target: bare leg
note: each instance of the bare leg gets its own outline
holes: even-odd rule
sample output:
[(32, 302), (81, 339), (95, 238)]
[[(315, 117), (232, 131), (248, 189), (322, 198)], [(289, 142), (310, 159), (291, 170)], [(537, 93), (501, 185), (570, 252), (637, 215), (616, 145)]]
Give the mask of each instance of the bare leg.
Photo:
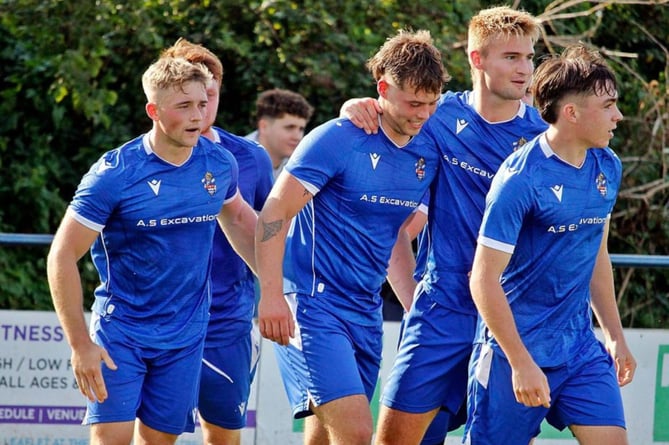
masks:
[(137, 419), (135, 426), (134, 445), (172, 445), (176, 442), (178, 435), (162, 432), (146, 426), (141, 420)]
[(304, 436), (303, 445), (328, 445), (329, 443), (327, 430), (324, 427), (316, 415), (313, 415), (305, 418), (304, 429)]
[(580, 445), (599, 445), (603, 444), (612, 445), (629, 445), (626, 431), (624, 428), (616, 426), (593, 426), (571, 425), (570, 428)]
[(200, 416), (200, 423), (202, 428), (203, 440), (204, 445), (241, 445), (241, 429), (230, 430), (207, 422)]
[(128, 445), (131, 443), (133, 436), (134, 421), (129, 421), (127, 422), (120, 422), (100, 423), (91, 425), (90, 430), (90, 445)]
[(311, 407), (318, 418), (318, 420), (327, 433), (328, 441), (329, 445), (370, 445), (373, 433), (373, 424), (371, 412), (367, 398), (363, 395), (353, 395), (334, 400), (317, 407)]
[(375, 442), (376, 445), (419, 445), (431, 422), (437, 414), (439, 407), (433, 410), (425, 413), (410, 413), (393, 409), (382, 405), (380, 411), (379, 420)]

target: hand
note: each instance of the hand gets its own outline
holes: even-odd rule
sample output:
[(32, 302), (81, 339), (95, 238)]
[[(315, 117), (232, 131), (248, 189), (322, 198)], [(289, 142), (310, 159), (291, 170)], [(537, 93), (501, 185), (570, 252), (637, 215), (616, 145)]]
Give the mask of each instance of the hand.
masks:
[(340, 117), (347, 117), (353, 124), (362, 129), (368, 134), (377, 134), (379, 125), (378, 116), (383, 113), (377, 100), (373, 98), (356, 98), (354, 99), (350, 99), (343, 104), (340, 111)]
[(636, 361), (632, 355), (631, 352), (624, 341), (622, 343), (611, 341), (606, 344), (607, 350), (615, 362), (617, 377), (619, 386), (624, 386), (632, 381), (637, 365)]
[(117, 367), (106, 350), (103, 347), (91, 342), (84, 347), (72, 351), (71, 362), (76, 381), (80, 391), (89, 401), (103, 403), (108, 397), (108, 395), (101, 370), (101, 360), (108, 367), (115, 371)]
[(512, 369), (512, 381), (515, 397), (518, 402), (529, 407), (535, 407), (542, 406), (546, 408), (550, 407), (551, 398), (549, 385), (546, 377), (542, 370), (532, 361), (531, 363), (522, 367)]
[(294, 338), (295, 322), (291, 310), (283, 295), (272, 297), (261, 297), (258, 308), (258, 321), (260, 332), (263, 337), (282, 345), (288, 345), (290, 338)]

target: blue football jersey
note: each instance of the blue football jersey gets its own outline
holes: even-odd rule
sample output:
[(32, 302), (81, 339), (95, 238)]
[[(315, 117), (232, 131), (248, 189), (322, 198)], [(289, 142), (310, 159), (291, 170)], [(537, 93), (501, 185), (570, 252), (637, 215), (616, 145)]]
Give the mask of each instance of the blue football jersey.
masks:
[(287, 171), (300, 181), (314, 196), (293, 221), (287, 239), (284, 263), (285, 291), (317, 296), (323, 293), (327, 294), (328, 306), (364, 320), (373, 312), (380, 310), (382, 301), (379, 292), (384, 281), (391, 252), (401, 225), (420, 203), (439, 167), (438, 156), (434, 140), (422, 131), (406, 145), (400, 148), (382, 132), (370, 136), (346, 119), (334, 119), (312, 130), (302, 141), (286, 166)]
[(438, 144), (441, 157), (441, 171), (432, 184), (429, 205), (428, 221), (429, 241), (420, 245), (421, 250), (427, 249), (427, 253), (419, 251), (418, 256), (424, 264), (423, 286), (437, 302), (456, 311), (475, 315), (476, 310), (469, 292), (469, 278), (476, 245), (476, 240), (484, 209), (486, 194), (498, 168), (507, 156), (548, 127), (536, 110), (520, 101), (518, 113), (511, 120), (493, 123), (484, 120), (473, 107), (473, 92), (447, 92), (441, 97), (437, 110), (428, 122), (424, 131), (432, 135)]
[[(478, 242), (482, 245), (513, 254), (501, 278), (521, 338), (539, 366), (556, 366), (565, 362), (576, 353), (584, 342), (594, 339), (590, 307), (590, 281), (606, 223), (613, 208), (619, 187), (622, 169), (620, 159), (609, 149), (589, 149), (582, 166), (576, 167), (565, 162), (553, 152), (542, 134), (503, 163), (493, 182), (487, 200)], [(484, 340), (485, 330), (481, 324), (479, 340)]]
[(231, 154), (205, 138), (200, 138), (189, 159), (178, 167), (152, 153), (147, 134), (103, 155), (82, 179), (68, 210), (77, 221), (101, 233), (91, 248), (92, 259), (102, 281), (95, 291), (94, 312), (100, 315), (101, 323), (114, 323), (119, 332), (124, 332), (134, 344), (156, 348), (178, 348), (201, 340), (206, 330), (211, 293), (210, 282), (212, 241), (217, 224), (216, 217), (225, 201), (233, 198), (237, 192), (237, 165)]
[[(252, 272), (231, 246), (221, 228), (217, 227), (214, 236), (212, 275), (212, 295), (211, 314), (206, 341), (218, 344), (227, 340), (233, 341), (250, 330), (255, 304), (255, 284)], [(239, 167), (238, 187), (245, 201), (256, 210), (260, 211), (273, 184), (272, 164), (268, 154), (260, 145), (245, 138), (230, 133), (214, 126), (216, 142), (232, 153)]]

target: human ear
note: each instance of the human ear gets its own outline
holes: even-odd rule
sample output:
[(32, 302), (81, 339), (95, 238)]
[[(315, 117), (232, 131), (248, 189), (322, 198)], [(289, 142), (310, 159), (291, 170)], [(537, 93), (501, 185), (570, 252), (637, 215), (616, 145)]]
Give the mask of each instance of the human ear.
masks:
[(387, 94), (388, 87), (388, 83), (383, 79), (380, 79), (377, 83), (377, 91), (380, 97), (386, 98)]
[(477, 69), (481, 69), (482, 65), (481, 58), (482, 60), (481, 54), (479, 50), (474, 50), (469, 53), (470, 64), (471, 62), (472, 67), (476, 68)]
[(567, 102), (561, 107), (562, 113), (565, 118), (568, 121), (573, 123), (577, 120), (578, 116), (578, 109), (577, 105), (573, 102)]
[(148, 102), (145, 106), (145, 110), (149, 118), (154, 121), (158, 121), (159, 120), (158, 113), (158, 108), (157, 104), (150, 102)]
[(268, 120), (266, 118), (263, 118), (259, 119), (257, 124), (258, 130), (260, 133), (264, 132), (267, 128), (269, 124)]

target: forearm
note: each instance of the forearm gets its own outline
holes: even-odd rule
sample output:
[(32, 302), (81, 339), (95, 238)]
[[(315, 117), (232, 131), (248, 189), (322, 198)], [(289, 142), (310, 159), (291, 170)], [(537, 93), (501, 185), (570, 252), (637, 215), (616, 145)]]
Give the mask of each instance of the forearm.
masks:
[(488, 278), (480, 278), (472, 276), (471, 284), (472, 296), (481, 317), (503, 351), (512, 367), (518, 367), (523, 366), (533, 361), (518, 332), (513, 315), (502, 287), (495, 276)]
[(608, 230), (608, 223), (607, 221), (590, 282), (591, 306), (605, 337), (606, 348), (614, 361), (619, 385), (623, 386), (632, 381), (636, 367), (636, 362), (626, 342), (615, 297), (615, 291), (612, 266), (607, 246)]
[(483, 246), (479, 244), (475, 254), (470, 281), (470, 290), (475, 304), (482, 318), (499, 345), (504, 352), (512, 367), (520, 367), (534, 363), (518, 332), (512, 312), (503, 288), (498, 280), (510, 261), (511, 254)]
[(261, 296), (275, 296), (283, 294), (283, 260), (285, 253), (285, 242), (290, 221), (285, 215), (279, 215), (270, 211), (262, 211), (258, 218), (255, 235), (255, 258), (261, 292)]
[(253, 273), (257, 275), (257, 271), (255, 257), (255, 232), (257, 221), (257, 213), (249, 206), (244, 204), (234, 219), (225, 222), (219, 215), (219, 223), (234, 250), (247, 264)]
[(607, 341), (614, 341), (612, 342), (624, 341), (624, 335), (616, 300), (612, 267), (609, 256), (607, 252), (600, 252), (593, 273), (590, 285), (591, 297), (591, 306), (600, 327)]
[(50, 252), (47, 261), (47, 276), (53, 303), (55, 310), (68, 342), (72, 349), (76, 350), (81, 345), (91, 343), (83, 308), (83, 294), (80, 276), (77, 265), (76, 260), (63, 258), (63, 253)]
[(259, 216), (256, 231), (256, 260), (261, 296), (258, 307), (259, 328), (262, 336), (281, 345), (287, 345), (295, 333), (295, 322), (289, 306), (284, 297), (283, 290), (283, 262), (285, 251), (285, 242), (288, 228), (292, 215), (283, 211), (281, 206), (276, 207), (277, 200), (270, 199), (265, 205)]
[(412, 304), (416, 283), (413, 277), (416, 265), (414, 256), (408, 234), (404, 230), (400, 230), (398, 238), (391, 255), (387, 272), (387, 278), (390, 285), (405, 311), (409, 310)]
[(285, 169), (277, 180), (258, 217), (255, 236), (256, 263), (261, 292), (261, 297), (271, 295), (275, 298), (283, 297), (283, 261), (287, 234), (292, 220), (305, 205), (312, 199), (312, 195), (307, 188), (289, 173)]

